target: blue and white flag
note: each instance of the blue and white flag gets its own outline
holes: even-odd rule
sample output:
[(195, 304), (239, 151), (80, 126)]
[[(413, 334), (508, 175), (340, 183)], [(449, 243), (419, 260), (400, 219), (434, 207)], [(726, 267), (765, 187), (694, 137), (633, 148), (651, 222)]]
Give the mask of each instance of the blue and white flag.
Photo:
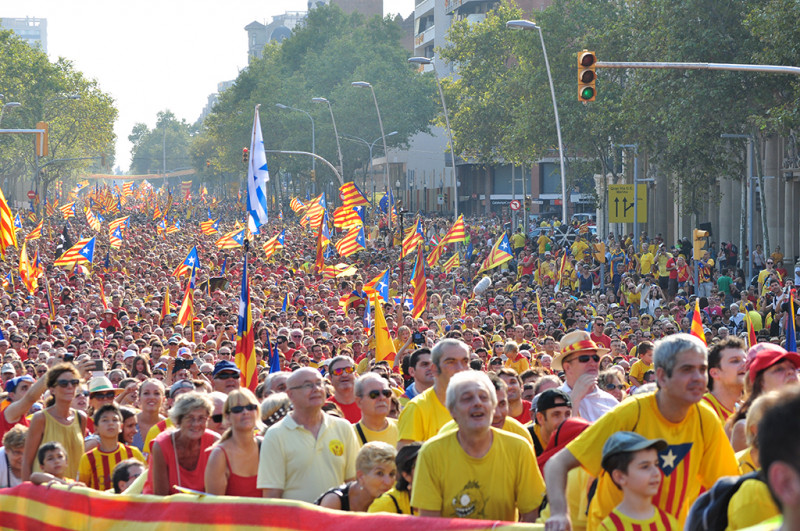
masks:
[(260, 227), (268, 222), (267, 200), (266, 193), (266, 184), (269, 180), (269, 174), (258, 110), (256, 105), (251, 141), (247, 180), (247, 196), (248, 226), (252, 234), (258, 234)]

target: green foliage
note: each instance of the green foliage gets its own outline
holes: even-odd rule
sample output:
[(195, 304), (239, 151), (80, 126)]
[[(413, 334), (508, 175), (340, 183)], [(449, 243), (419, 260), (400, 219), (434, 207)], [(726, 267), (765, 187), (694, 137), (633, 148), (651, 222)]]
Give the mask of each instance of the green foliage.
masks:
[[(2, 119), (3, 128), (35, 128), (37, 122), (44, 121), (49, 124), (49, 155), (38, 160), (40, 171), (39, 191), (42, 197), (46, 196), (48, 186), (57, 180), (74, 179), (92, 168), (99, 168), (99, 160), (61, 161), (65, 159), (106, 156), (109, 162), (113, 161), (113, 147), (115, 139), (113, 127), (117, 114), (113, 99), (101, 90), (96, 81), (87, 79), (75, 69), (71, 62), (62, 58), (52, 64), (43, 52), (31, 47), (7, 30), (0, 33), (0, 91), (5, 97), (5, 102), (19, 102), (23, 106), (7, 110)], [(23, 194), (15, 198), (13, 191), (22, 179), (30, 179), (34, 173), (35, 162), (32, 135), (0, 135), (0, 172), (5, 178), (3, 189), (11, 199), (26, 200)]]
[(190, 143), (194, 128), (183, 120), (179, 121), (171, 111), (167, 110), (158, 112), (156, 126), (151, 130), (143, 123), (135, 124), (128, 138), (133, 145), (130, 172), (134, 174), (162, 173), (165, 168), (167, 172), (191, 167), (193, 159), (190, 155)]
[[(311, 151), (311, 124), (305, 113), (275, 108), (277, 103), (305, 110), (313, 116), (316, 126), (316, 152), (336, 166), (339, 162), (335, 138), (327, 105), (311, 103), (312, 97), (324, 97), (331, 101), (339, 134), (354, 135), (371, 141), (381, 135), (371, 92), (367, 89), (352, 87), (352, 81), (367, 81), (373, 84), (386, 133), (399, 132), (387, 140), (388, 145), (403, 146), (414, 133), (427, 130), (438, 107), (432, 76), (419, 76), (407, 62), (408, 54), (401, 48), (399, 27), (393, 20), (376, 18), (366, 20), (359, 14), (346, 15), (337, 6), (326, 6), (313, 9), (304, 24), (282, 43), (267, 46), (261, 59), (255, 60), (237, 77), (235, 85), (220, 95), (220, 100), (193, 139), (191, 151), (194, 166), (213, 179), (229, 182), (242, 177), (241, 148), (249, 146), (254, 107), (260, 103), (260, 115), (265, 148), (278, 150)], [(363, 144), (341, 141), (345, 181), (352, 180), (354, 172), (368, 164), (368, 151)], [(310, 157), (268, 154), (271, 175), (285, 170), (295, 175), (308, 175), (312, 165)], [(317, 164), (317, 184), (321, 186), (336, 181), (333, 172), (322, 164)], [(378, 142), (373, 155), (379, 156), (383, 146)]]

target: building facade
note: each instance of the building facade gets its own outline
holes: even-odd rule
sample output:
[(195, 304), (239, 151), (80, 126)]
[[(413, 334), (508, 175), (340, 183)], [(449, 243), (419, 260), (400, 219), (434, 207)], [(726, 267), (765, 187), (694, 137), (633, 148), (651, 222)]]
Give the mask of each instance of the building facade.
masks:
[(47, 19), (31, 17), (23, 18), (4, 18), (0, 19), (0, 28), (7, 30), (11, 30), (31, 46), (37, 46), (47, 54)]

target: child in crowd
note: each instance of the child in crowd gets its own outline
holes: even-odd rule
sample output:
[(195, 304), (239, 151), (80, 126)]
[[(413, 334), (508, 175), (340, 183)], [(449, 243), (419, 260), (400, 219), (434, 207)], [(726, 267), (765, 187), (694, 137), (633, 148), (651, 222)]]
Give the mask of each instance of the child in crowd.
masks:
[(113, 488), (112, 477), (115, 465), (128, 459), (135, 459), (144, 464), (145, 460), (138, 448), (119, 442), (118, 437), (122, 430), (122, 414), (118, 406), (114, 404), (104, 404), (94, 415), (95, 434), (99, 437), (99, 445), (82, 456), (79, 465), (79, 480), (91, 488), (99, 490), (109, 490)]
[(667, 443), (662, 439), (648, 439), (634, 432), (620, 431), (608, 438), (603, 448), (602, 467), (610, 476), (614, 484), (623, 491), (623, 501), (600, 523), (600, 530), (628, 531), (634, 529), (645, 529), (663, 531), (669, 531), (681, 529), (673, 516), (654, 506), (651, 500), (658, 492), (662, 477), (659, 465), (659, 452), (667, 448)]
[(39, 447), (37, 458), (42, 472), (35, 472), (31, 474), (30, 481), (37, 485), (50, 485), (57, 483), (73, 486), (77, 485), (86, 486), (70, 478), (63, 477), (68, 467), (68, 459), (66, 450), (60, 442), (48, 442)]

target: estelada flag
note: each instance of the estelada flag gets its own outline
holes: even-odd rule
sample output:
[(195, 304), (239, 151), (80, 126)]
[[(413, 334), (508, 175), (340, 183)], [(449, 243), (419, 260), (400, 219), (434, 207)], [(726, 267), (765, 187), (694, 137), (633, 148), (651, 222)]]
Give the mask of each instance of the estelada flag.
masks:
[(702, 341), (705, 346), (706, 342), (705, 333), (703, 327), (699, 304), (699, 298), (695, 298), (695, 306), (692, 319), (690, 330), (690, 334), (696, 337)]
[(506, 233), (503, 233), (502, 237), (499, 238), (486, 258), (483, 262), (480, 268), (476, 274), (480, 274), (482, 272), (499, 266), (513, 258)]
[(466, 238), (466, 232), (463, 218), (463, 214), (458, 216), (458, 218), (453, 225), (442, 239), (440, 243), (442, 245), (459, 242), (464, 242)]
[(340, 255), (347, 257), (360, 250), (365, 248), (365, 239), (363, 226), (360, 225), (352, 227), (344, 237), (335, 243), (335, 248)]
[(370, 203), (355, 183), (351, 181), (352, 182), (344, 183), (339, 189), (343, 204), (345, 208), (348, 208), (363, 205), (367, 205)]
[(215, 242), (215, 245), (220, 249), (228, 249), (242, 246), (245, 236), (245, 227), (242, 227), (226, 234)]
[(385, 360), (391, 362), (395, 361), (396, 353), (395, 345), (390, 335), (383, 311), (381, 301), (372, 294), (373, 299), (375, 320), (374, 325), (376, 344), (375, 351), (375, 360), (378, 362)]
[(256, 359), (253, 328), (248, 276), (248, 258), (246, 252), (242, 273), (242, 280), (239, 306), (236, 347), (235, 352), (235, 362), (241, 373), (241, 385), (254, 392), (258, 382), (256, 370)]
[(10, 246), (17, 246), (16, 232), (14, 226), (14, 218), (3, 194), (2, 190), (0, 190), (0, 253), (4, 258), (6, 249)]
[(212, 235), (218, 233), (219, 219), (214, 220), (210, 219), (200, 223), (200, 228), (202, 233), (206, 235)]
[(193, 268), (200, 267), (198, 252), (196, 245), (190, 249), (185, 259), (176, 269), (173, 273), (173, 276), (178, 277), (188, 273), (192, 272)]
[(75, 203), (74, 201), (64, 205), (59, 208), (65, 220), (66, 220), (76, 215)]
[(191, 278), (186, 289), (184, 298), (178, 314), (178, 322), (183, 325), (189, 324), (194, 317), (193, 300), (193, 295), (195, 287), (196, 267), (191, 268)]
[(284, 246), (285, 236), (285, 229), (278, 234), (267, 240), (262, 247), (266, 254), (266, 259), (269, 259), (276, 251)]
[(412, 252), (424, 239), (424, 230), (422, 224), (421, 218), (417, 218), (417, 221), (413, 229), (408, 235), (404, 237), (402, 244), (401, 257), (402, 258)]
[(417, 246), (417, 254), (414, 271), (411, 281), (414, 286), (413, 302), (414, 306), (412, 313), (412, 317), (416, 319), (422, 315), (426, 309), (427, 305), (427, 279), (424, 270), (424, 259), (422, 250), (422, 246)]
[(87, 263), (91, 264), (93, 261), (93, 257), (95, 246), (95, 237), (91, 238), (85, 238), (80, 240), (73, 246), (61, 255), (53, 264), (57, 266), (72, 266)]

